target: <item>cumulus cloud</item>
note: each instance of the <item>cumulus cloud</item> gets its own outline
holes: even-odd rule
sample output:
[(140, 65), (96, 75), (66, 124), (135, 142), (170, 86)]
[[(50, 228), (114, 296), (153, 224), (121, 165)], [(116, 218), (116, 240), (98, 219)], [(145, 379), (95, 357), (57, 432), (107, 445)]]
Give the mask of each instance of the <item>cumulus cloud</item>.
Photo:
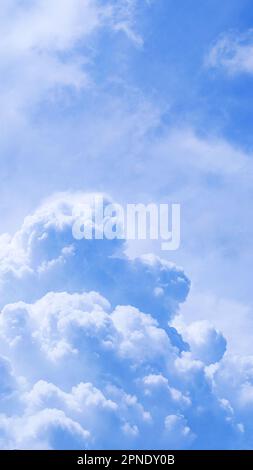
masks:
[[(35, 213), (26, 218), (20, 230), (12, 236), (3, 236), (1, 240), (1, 285), (0, 346), (1, 362), (0, 439), (2, 448), (149, 448), (218, 448), (221, 444), (217, 427), (223, 436), (222, 444), (244, 446), (242, 439), (244, 422), (237, 410), (241, 402), (235, 403), (219, 383), (222, 368), (227, 367), (222, 357), (226, 346), (222, 335), (210, 326), (202, 323), (184, 327), (176, 324), (179, 307), (186, 298), (189, 288), (189, 281), (181, 269), (152, 255), (130, 260), (125, 253), (126, 245), (124, 241), (104, 240), (77, 241), (72, 237), (72, 226), (78, 205), (93, 199), (94, 195), (78, 193), (56, 195), (41, 205)], [(242, 392), (242, 400), (251, 393), (247, 382)], [(207, 436), (202, 432), (208, 428)]]
[(168, 415), (165, 419), (165, 432), (168, 432), (169, 436), (170, 434), (174, 435), (174, 439), (172, 439), (172, 444), (173, 448), (176, 448), (177, 444), (177, 437), (175, 436), (180, 436), (185, 442), (190, 441), (194, 439), (194, 437), (191, 433), (191, 429), (188, 426), (186, 421), (184, 417), (180, 415)]
[(213, 68), (221, 68), (230, 75), (234, 75), (244, 73), (252, 75), (253, 71), (253, 30), (251, 29), (246, 32), (241, 34), (240, 33), (232, 32), (221, 36), (212, 47), (206, 60), (206, 66)]
[(5, 417), (0, 417), (0, 437), (2, 433), (2, 444), (4, 449), (12, 449), (14, 448), (32, 450), (47, 450), (56, 448), (60, 450), (65, 450), (66, 446), (70, 449), (75, 449), (78, 444), (82, 449), (86, 445), (89, 437), (89, 433), (81, 427), (79, 423), (75, 422), (69, 418), (60, 409), (44, 409), (34, 415), (30, 415), (24, 418), (12, 417), (8, 419)]
[[(250, 355), (252, 350), (252, 340), (251, 336), (252, 326), (252, 321), (251, 308), (249, 305), (220, 296), (216, 296), (208, 292), (196, 292), (192, 288), (190, 294), (187, 298), (187, 302), (183, 304), (180, 310), (182, 317), (177, 319), (178, 328), (180, 328), (181, 319), (185, 323), (189, 324), (197, 322), (200, 317), (199, 312), (204, 312), (205, 316), (225, 337), (227, 341), (227, 349), (228, 353), (233, 355), (237, 354), (243, 356)], [(186, 327), (184, 326), (184, 331)]]
[[(48, 201), (31, 216), (26, 218), (20, 230), (11, 238), (3, 237), (0, 252), (2, 261), (1, 265), (0, 282), (2, 297), (2, 304), (22, 300), (29, 302), (36, 299), (51, 290), (58, 291), (67, 290), (71, 293), (82, 290), (96, 290), (109, 299), (114, 306), (121, 304), (131, 304), (148, 313), (155, 309), (157, 318), (162, 322), (166, 322), (171, 314), (176, 311), (178, 304), (186, 299), (189, 289), (189, 281), (182, 270), (170, 263), (152, 255), (146, 255), (130, 261), (124, 253), (126, 246), (123, 240), (89, 240), (84, 243), (73, 238), (72, 229), (78, 213), (78, 208), (87, 203), (94, 206), (95, 195), (84, 195), (79, 193), (59, 195)], [(111, 201), (105, 196), (104, 200), (105, 204)], [(156, 295), (159, 288), (160, 296)]]
[(221, 332), (216, 329), (206, 320), (198, 321), (186, 325), (183, 320), (180, 316), (175, 319), (173, 324), (182, 335), (187, 342), (190, 346), (191, 351), (194, 358), (203, 362), (207, 365), (219, 362), (222, 358), (226, 350), (226, 341)]

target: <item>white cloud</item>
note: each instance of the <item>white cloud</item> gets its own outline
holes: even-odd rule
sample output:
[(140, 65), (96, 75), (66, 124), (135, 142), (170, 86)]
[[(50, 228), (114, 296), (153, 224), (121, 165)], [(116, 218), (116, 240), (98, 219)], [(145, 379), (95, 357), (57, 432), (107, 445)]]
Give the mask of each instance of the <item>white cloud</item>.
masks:
[(0, 93), (4, 114), (3, 118), (7, 127), (19, 125), (31, 115), (35, 105), (39, 104), (43, 100), (52, 101), (64, 98), (63, 90), (70, 88), (78, 92), (83, 88), (91, 86), (92, 80), (87, 72), (88, 66), (94, 55), (95, 44), (90, 43), (98, 33), (109, 31), (122, 31), (132, 40), (136, 43), (141, 43), (141, 37), (133, 30), (135, 11), (135, 2), (124, 0), (119, 2), (95, 0), (37, 0), (30, 2), (18, 2), (12, 0), (4, 3), (1, 7), (0, 25), (2, 33), (2, 38), (0, 46), (0, 75)]
[[(251, 336), (252, 326), (252, 310), (251, 306), (232, 299), (214, 295), (209, 292), (198, 292), (193, 288), (191, 291), (186, 303), (182, 305), (181, 311), (182, 319), (185, 324), (183, 328), (187, 335), (187, 325), (194, 323), (199, 320), (200, 316), (209, 320), (209, 322), (222, 332), (227, 341), (227, 349), (230, 354), (245, 355), (250, 355), (252, 352), (252, 340)], [(180, 328), (180, 318), (177, 318), (177, 327)]]
[(232, 32), (221, 36), (213, 46), (206, 60), (206, 66), (213, 68), (220, 68), (224, 70), (230, 75), (234, 75), (242, 73), (251, 74), (253, 73), (253, 30), (248, 30), (247, 32), (240, 34), (241, 33)]
[(0, 356), (0, 399), (1, 399), (12, 394), (13, 391), (17, 385), (11, 368), (11, 364), (7, 358)]
[[(233, 433), (239, 432), (236, 413), (231, 422), (226, 421), (231, 412), (222, 405), (220, 393), (216, 396), (212, 388), (215, 375), (206, 374), (204, 363), (189, 352), (182, 352), (185, 346), (176, 330), (169, 327), (167, 322), (175, 313), (188, 292), (189, 284), (184, 272), (175, 266), (152, 255), (133, 260), (123, 257), (124, 244), (92, 241), (87, 247), (86, 243), (72, 240), (71, 226), (73, 221), (72, 211), (75, 205), (92, 197), (78, 193), (58, 195), (45, 203), (31, 216), (26, 219), (21, 229), (12, 237), (2, 237), (2, 293), (14, 302), (5, 302), (0, 317), (0, 353), (9, 360), (3, 360), (2, 389), (4, 400), (0, 403), (1, 419), (1, 448), (47, 448), (100, 447), (151, 448), (203, 446), (203, 434), (198, 430), (208, 422), (211, 435), (209, 444), (215, 446), (217, 421), (229, 440), (235, 438)], [(213, 350), (218, 338), (211, 333), (208, 337), (208, 349)], [(162, 287), (165, 295), (157, 296), (156, 291)], [(98, 292), (89, 292), (91, 284)], [(71, 244), (72, 250), (66, 250)]]
[(188, 406), (192, 404), (189, 396), (185, 395), (179, 390), (174, 388), (169, 385), (169, 380), (161, 374), (151, 374), (143, 378), (143, 382), (145, 393), (149, 395), (150, 394), (154, 393), (157, 395), (159, 389), (159, 393), (160, 391), (163, 400), (169, 397), (176, 402), (177, 402), (184, 406)]
[(115, 10), (116, 20), (113, 27), (114, 27), (115, 31), (121, 31), (126, 34), (129, 38), (131, 40), (139, 47), (143, 46), (143, 39), (140, 34), (136, 32), (135, 21), (135, 15), (138, 4), (138, 0), (125, 0), (121, 1), (115, 1)]
[(208, 365), (217, 362), (221, 360), (226, 350), (226, 341), (221, 332), (217, 331), (208, 320), (196, 321), (192, 323), (185, 324), (182, 316), (178, 316), (173, 323), (173, 326), (178, 330), (185, 340), (190, 346), (190, 350), (192, 354), (192, 357), (203, 362)]
[(75, 43), (95, 30), (106, 15), (109, 15), (109, 10), (101, 7), (98, 1), (90, 0), (64, 0), (52, 2), (48, 0), (38, 0), (21, 4), (17, 5), (17, 1), (9, 2), (9, 16), (7, 15), (7, 22), (3, 14), (2, 19), (4, 32), (1, 44), (1, 50), (16, 54), (35, 49), (39, 52), (45, 51), (58, 52), (71, 49)]
[[(86, 60), (84, 55), (73, 54), (73, 49), (79, 41), (85, 40), (103, 24), (106, 16), (106, 10), (99, 6), (99, 2), (87, 0), (66, 0), (53, 2), (37, 0), (26, 4), (12, 2), (2, 11), (1, 20), (2, 39), (0, 48), (1, 68), (1, 74), (0, 91), (5, 103), (5, 119), (13, 117), (41, 100), (45, 92), (52, 90), (56, 86), (73, 86), (79, 88), (88, 83), (84, 65)], [(8, 80), (5, 79), (8, 70)]]
[[(82, 436), (82, 430), (88, 427), (93, 445), (103, 442), (111, 443), (120, 438), (120, 434), (104, 437), (100, 413), (104, 413), (105, 423), (117, 420), (129, 446), (134, 438), (141, 445), (144, 429), (149, 429), (153, 420), (152, 410), (146, 410), (139, 400), (141, 392), (134, 384), (141, 370), (148, 372), (152, 368), (160, 367), (164, 371), (173, 366), (173, 357), (177, 356), (178, 348), (171, 344), (170, 335), (159, 324), (166, 324), (178, 304), (183, 301), (188, 291), (188, 280), (181, 269), (152, 255), (133, 260), (123, 257), (124, 243), (115, 241), (98, 243), (95, 239), (89, 246), (72, 238), (72, 227), (76, 205), (93, 200), (93, 195), (79, 194), (60, 194), (44, 204), (31, 216), (26, 219), (21, 229), (12, 237), (3, 236), (2, 241), (2, 270), (1, 274), (2, 290), (9, 299), (16, 297), (17, 302), (3, 306), (0, 318), (1, 351), (9, 358), (18, 382), (22, 384), (19, 400), (13, 399), (11, 403), (24, 413), (13, 424), (17, 429), (16, 441), (9, 445), (7, 436), (5, 446), (16, 445), (25, 448), (30, 438), (32, 447), (48, 447), (58, 444), (59, 429), (66, 428), (67, 435)], [(50, 410), (42, 417), (49, 420), (45, 425), (48, 435), (56, 436), (55, 444), (49, 438), (44, 441), (36, 424), (43, 410)], [(91, 285), (105, 292), (109, 301), (96, 292), (84, 293), (83, 288), (89, 289)], [(180, 396), (175, 396), (176, 390), (172, 386), (169, 401), (174, 393), (174, 407), (180, 406)], [(19, 421), (25, 429), (23, 441), (18, 440)], [(156, 291), (162, 284), (164, 296), (157, 298)], [(71, 293), (59, 291), (59, 287), (69, 289)], [(49, 285), (54, 288), (59, 292), (48, 292)], [(134, 305), (121, 306), (126, 300)], [(69, 272), (74, 276), (70, 285)], [(62, 411), (59, 417), (55, 410)], [(155, 313), (156, 319), (148, 313)], [(137, 391), (138, 399), (132, 391)], [(143, 306), (145, 313), (139, 311)], [(8, 427), (10, 418), (6, 418)], [(35, 431), (29, 431), (35, 425)]]
[(4, 416), (0, 417), (0, 435), (4, 433), (3, 445), (1, 448), (5, 450), (11, 450), (14, 448), (25, 450), (44, 450), (57, 448), (64, 450), (67, 443), (68, 449), (86, 448), (88, 444), (90, 435), (80, 424), (72, 420), (65, 415), (63, 411), (55, 409), (45, 409), (35, 414), (20, 418), (15, 417), (8, 418)]
[[(183, 415), (167, 415), (164, 422), (165, 433), (170, 441), (173, 449), (179, 449), (189, 446), (193, 442), (195, 437), (193, 433), (188, 425), (186, 420)], [(180, 440), (179, 438), (180, 435)]]
[[(73, 239), (72, 228), (78, 208), (88, 202), (94, 204), (94, 195), (76, 194), (67, 193), (59, 195), (48, 201), (31, 216), (26, 218), (22, 227), (11, 239), (4, 237), (1, 250), (2, 258), (0, 277), (0, 286), (2, 294), (2, 305), (8, 303), (21, 300), (28, 302), (44, 295), (50, 290), (61, 291), (69, 289), (73, 292), (87, 290), (98, 290), (112, 302), (115, 307), (119, 304), (133, 304), (146, 313), (156, 310), (156, 317), (160, 324), (167, 324), (169, 318), (176, 310), (178, 304), (186, 298), (189, 288), (189, 281), (182, 270), (173, 265), (155, 256), (145, 256), (131, 260), (125, 257), (124, 253), (126, 246), (123, 240), (94, 240), (86, 243)], [(163, 288), (163, 297), (156, 297), (157, 288)], [(101, 267), (96, 265), (100, 258)], [(102, 286), (100, 276), (104, 276)], [(68, 272), (73, 273), (70, 280)], [(107, 264), (107, 269), (102, 268)]]

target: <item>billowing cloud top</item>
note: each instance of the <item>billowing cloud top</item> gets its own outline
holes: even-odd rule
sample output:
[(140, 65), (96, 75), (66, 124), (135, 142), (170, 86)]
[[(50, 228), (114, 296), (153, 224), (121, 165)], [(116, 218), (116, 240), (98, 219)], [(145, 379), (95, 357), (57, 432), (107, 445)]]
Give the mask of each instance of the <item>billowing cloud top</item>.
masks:
[[(251, 425), (245, 411), (252, 403), (252, 387), (246, 379), (252, 369), (250, 361), (240, 364), (233, 358), (223, 358), (226, 348), (226, 342), (222, 335), (206, 322), (196, 322), (187, 328), (177, 315), (180, 304), (186, 298), (189, 288), (189, 281), (181, 269), (152, 255), (131, 260), (124, 254), (125, 242), (121, 240), (75, 240), (71, 233), (77, 206), (92, 200), (93, 195), (77, 193), (57, 195), (44, 203), (34, 214), (26, 218), (20, 230), (13, 236), (2, 235), (1, 240), (1, 267), (0, 286), (1, 290), (0, 343), (1, 363), (0, 393), (1, 401), (0, 432), (1, 448), (38, 449), (86, 448), (184, 448), (219, 447), (219, 432), (228, 444), (236, 442), (241, 446), (245, 445)], [(240, 369), (242, 388), (230, 387), (231, 370)]]

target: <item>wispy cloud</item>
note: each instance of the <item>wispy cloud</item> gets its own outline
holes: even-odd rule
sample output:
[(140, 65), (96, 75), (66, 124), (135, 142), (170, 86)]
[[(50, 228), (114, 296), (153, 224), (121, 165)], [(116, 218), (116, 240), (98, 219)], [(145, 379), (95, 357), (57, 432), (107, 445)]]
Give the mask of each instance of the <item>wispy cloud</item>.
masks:
[(244, 73), (249, 74), (253, 74), (253, 30), (251, 29), (243, 33), (231, 32), (223, 35), (215, 42), (206, 59), (206, 66), (213, 68), (218, 68), (222, 69), (230, 75), (234, 75)]
[(136, 6), (135, 2), (129, 0), (100, 2), (100, 0), (57, 0), (53, 2), (49, 0), (38, 0), (26, 3), (13, 1), (5, 2), (1, 8), (0, 24), (1, 30), (0, 59), (0, 93), (4, 108), (12, 117), (46, 97), (49, 92), (52, 96), (55, 89), (72, 87), (77, 90), (89, 86), (92, 80), (88, 72), (88, 65), (92, 59), (94, 45), (90, 42), (101, 30), (121, 31), (136, 44), (141, 44), (141, 38), (134, 29), (135, 10)]

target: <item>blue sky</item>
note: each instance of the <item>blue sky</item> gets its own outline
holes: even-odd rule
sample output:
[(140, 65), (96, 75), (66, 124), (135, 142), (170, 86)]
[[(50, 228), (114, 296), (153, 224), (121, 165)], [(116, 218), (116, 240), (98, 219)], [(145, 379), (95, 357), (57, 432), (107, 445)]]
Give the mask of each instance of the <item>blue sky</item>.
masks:
[[(0, 232), (0, 282), (2, 314), (0, 318), (1, 394), (0, 443), (2, 448), (149, 448), (252, 448), (253, 378), (252, 321), (252, 210), (251, 205), (253, 174), (252, 106), (253, 60), (253, 12), (250, 1), (90, 0), (2, 0), (0, 23), (3, 38), (0, 48), (0, 156)], [(79, 245), (71, 235), (72, 211), (80, 201), (89, 200), (89, 193), (104, 192), (119, 203), (180, 202), (182, 210), (182, 242), (179, 250), (170, 253), (160, 252), (160, 244), (148, 241)]]

